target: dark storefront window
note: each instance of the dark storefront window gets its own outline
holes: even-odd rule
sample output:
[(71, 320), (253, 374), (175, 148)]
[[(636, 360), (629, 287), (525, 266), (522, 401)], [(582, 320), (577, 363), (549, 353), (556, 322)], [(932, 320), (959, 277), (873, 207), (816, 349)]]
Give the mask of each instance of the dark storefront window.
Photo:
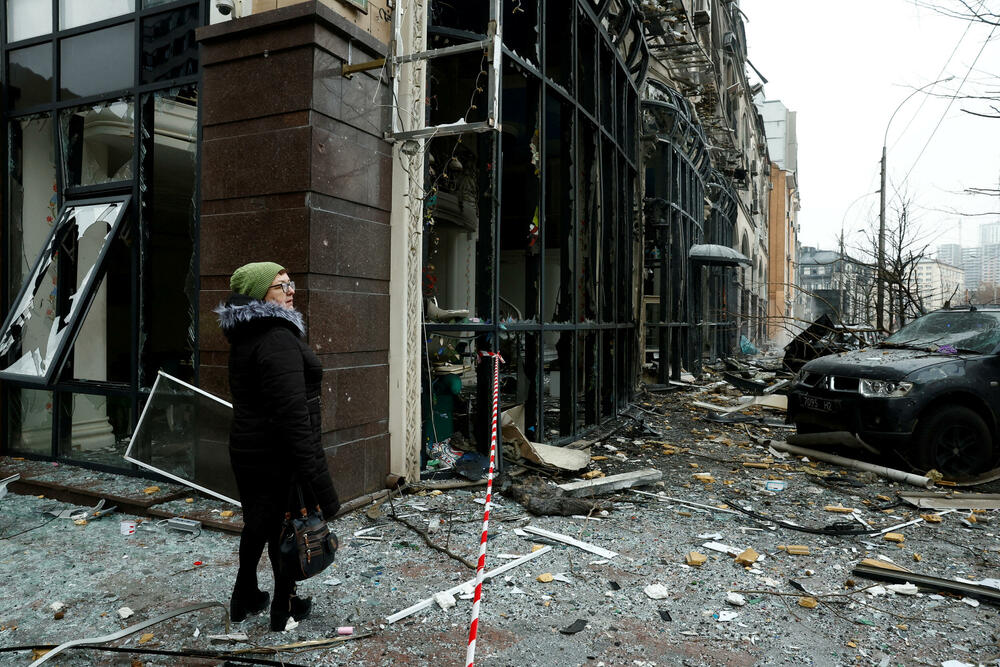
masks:
[[(485, 449), (492, 387), (491, 364), (475, 365), (476, 350), (498, 350), (503, 357), (500, 382), (500, 409), (523, 406), (525, 436), (534, 441), (568, 442), (619, 411), (631, 395), (637, 367), (636, 303), (631, 295), (637, 248), (634, 235), (637, 194), (637, 83), (644, 75), (645, 57), (638, 12), (632, 2), (599, 5), (581, 0), (506, 0), (502, 3), (504, 46), (500, 74), (500, 132), (436, 138), (428, 142), (423, 284), (426, 337), (423, 392), (425, 442), (443, 441), (453, 432)], [(429, 125), (482, 119), (487, 103), (484, 90), (488, 62), (466, 55), (462, 67), (442, 57), (428, 62)], [(428, 41), (435, 49), (485, 37), (489, 3), (471, 5), (432, 1)]]
[(209, 5), (205, 0), (159, 2), (152, 0), (0, 0), (7, 22), (3, 42), (7, 171), (4, 175), (3, 301), (6, 324), (0, 334), (0, 368), (5, 452), (71, 459), (86, 464), (128, 468), (122, 455), (156, 372), (161, 369), (186, 380), (195, 380), (197, 195), (198, 51), (193, 31), (207, 20)]

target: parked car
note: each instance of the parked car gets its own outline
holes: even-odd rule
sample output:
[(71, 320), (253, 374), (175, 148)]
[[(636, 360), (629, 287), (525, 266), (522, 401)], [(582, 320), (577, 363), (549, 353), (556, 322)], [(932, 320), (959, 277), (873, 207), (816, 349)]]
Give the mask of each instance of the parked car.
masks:
[(968, 307), (934, 311), (914, 320), (876, 346), (827, 356), (807, 362), (795, 376), (788, 396), (788, 421), (795, 424), (798, 432), (848, 431), (878, 451), (894, 450), (920, 470), (936, 469), (949, 478), (970, 477), (996, 466), (999, 449), (997, 439), (1000, 427), (1000, 307)]

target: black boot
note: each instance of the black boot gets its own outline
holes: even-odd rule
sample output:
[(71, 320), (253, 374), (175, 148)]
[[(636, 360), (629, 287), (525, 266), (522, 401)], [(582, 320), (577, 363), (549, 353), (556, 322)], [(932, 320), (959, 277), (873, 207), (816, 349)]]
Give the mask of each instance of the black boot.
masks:
[[(313, 603), (310, 597), (299, 597), (293, 592), (287, 596), (275, 597), (270, 609), (270, 626), (272, 631), (284, 631), (290, 616), (297, 622), (304, 620), (310, 615)], [(279, 603), (280, 598), (284, 600), (284, 604)]]
[(230, 605), (230, 616), (231, 622), (237, 623), (246, 619), (248, 615), (261, 613), (267, 608), (270, 597), (268, 592), (257, 590), (252, 590), (247, 593), (237, 584), (232, 593)]

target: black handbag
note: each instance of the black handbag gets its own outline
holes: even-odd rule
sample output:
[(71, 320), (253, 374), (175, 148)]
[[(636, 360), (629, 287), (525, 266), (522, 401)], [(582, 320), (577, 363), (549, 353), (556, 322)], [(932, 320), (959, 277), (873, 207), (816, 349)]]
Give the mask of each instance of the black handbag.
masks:
[(280, 561), (279, 568), (283, 575), (295, 581), (300, 581), (312, 577), (326, 569), (333, 561), (340, 541), (329, 529), (318, 504), (312, 512), (308, 511), (303, 498), (301, 487), (296, 485), (299, 501), (299, 516), (293, 518), (292, 512), (286, 512), (279, 541)]

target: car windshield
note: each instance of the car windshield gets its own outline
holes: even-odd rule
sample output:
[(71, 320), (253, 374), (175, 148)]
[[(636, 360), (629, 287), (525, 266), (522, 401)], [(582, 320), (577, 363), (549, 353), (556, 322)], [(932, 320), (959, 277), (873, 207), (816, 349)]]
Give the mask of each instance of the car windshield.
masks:
[(888, 347), (906, 347), (919, 349), (936, 350), (944, 347), (946, 352), (957, 353), (966, 352), (991, 353), (1000, 342), (1000, 311), (938, 311), (923, 316), (911, 322), (886, 339), (882, 345)]

